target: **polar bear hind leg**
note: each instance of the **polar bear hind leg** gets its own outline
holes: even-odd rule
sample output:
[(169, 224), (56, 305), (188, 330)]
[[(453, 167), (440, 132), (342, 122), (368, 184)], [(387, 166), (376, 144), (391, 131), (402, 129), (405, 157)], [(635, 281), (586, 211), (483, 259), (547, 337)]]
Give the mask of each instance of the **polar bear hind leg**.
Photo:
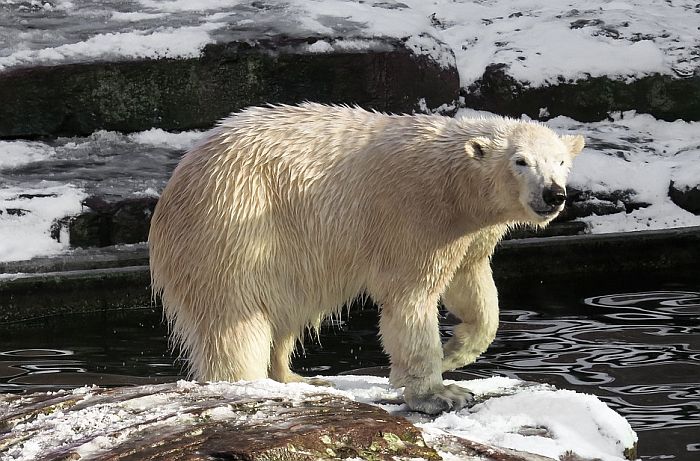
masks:
[(189, 352), (191, 372), (198, 380), (209, 381), (233, 381), (244, 380), (249, 381), (267, 378), (270, 361), (270, 356), (272, 341), (272, 329), (269, 321), (262, 313), (250, 313), (244, 316), (215, 318), (207, 324), (197, 326), (201, 331), (193, 336), (193, 340), (189, 341), (183, 337), (183, 345)]

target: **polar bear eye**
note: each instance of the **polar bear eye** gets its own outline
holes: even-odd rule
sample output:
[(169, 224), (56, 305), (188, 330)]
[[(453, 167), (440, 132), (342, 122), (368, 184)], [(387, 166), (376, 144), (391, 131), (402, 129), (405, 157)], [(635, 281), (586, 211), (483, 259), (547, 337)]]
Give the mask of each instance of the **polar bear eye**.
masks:
[(528, 165), (527, 161), (521, 158), (520, 158), (515, 161), (516, 165), (521, 166), (528, 166)]
[(563, 166), (565, 162), (563, 161), (561, 161), (560, 164), (560, 166)]

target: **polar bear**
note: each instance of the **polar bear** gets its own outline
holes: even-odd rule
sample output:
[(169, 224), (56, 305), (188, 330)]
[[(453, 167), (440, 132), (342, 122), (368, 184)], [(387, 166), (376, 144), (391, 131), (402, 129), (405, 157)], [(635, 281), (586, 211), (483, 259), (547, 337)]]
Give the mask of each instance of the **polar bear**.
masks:
[[(472, 363), (494, 339), (498, 323), (498, 301), (489, 261), (495, 246), (510, 226), (521, 224), (544, 226), (564, 208), (566, 178), (573, 158), (585, 145), (581, 136), (559, 136), (542, 124), (498, 117), (461, 119), (430, 115), (388, 115), (356, 108), (308, 103), (298, 106), (283, 105), (249, 108), (222, 121), (209, 137), (184, 155), (163, 192), (153, 216), (149, 238), (153, 293), (161, 298), (175, 340), (180, 345), (195, 378), (202, 380), (254, 380), (268, 377), (284, 383), (304, 380), (290, 370), (290, 356), (306, 328), (317, 328), (323, 318), (338, 311), (358, 295), (367, 294), (381, 307), (380, 337), (391, 363), (390, 382), (404, 388), (404, 398), (411, 409), (431, 414), (462, 408), (472, 397), (468, 389), (443, 383), (441, 372)], [(443, 349), (438, 328), (438, 302), (442, 297), (445, 307), (461, 320)]]

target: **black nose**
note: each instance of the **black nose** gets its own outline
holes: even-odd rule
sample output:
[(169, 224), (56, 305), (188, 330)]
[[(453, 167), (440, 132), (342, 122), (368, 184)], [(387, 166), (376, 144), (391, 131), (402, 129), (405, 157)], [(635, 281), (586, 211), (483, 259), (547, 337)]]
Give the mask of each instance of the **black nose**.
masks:
[(566, 190), (562, 187), (555, 184), (550, 187), (544, 189), (542, 195), (544, 201), (547, 205), (554, 206), (558, 206), (564, 203), (566, 199)]

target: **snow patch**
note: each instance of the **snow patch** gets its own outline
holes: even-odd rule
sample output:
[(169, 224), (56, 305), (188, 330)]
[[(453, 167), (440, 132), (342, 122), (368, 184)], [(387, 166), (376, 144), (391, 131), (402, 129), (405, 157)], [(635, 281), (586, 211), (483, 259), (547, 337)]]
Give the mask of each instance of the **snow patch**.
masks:
[(700, 226), (700, 218), (674, 204), (668, 194), (671, 179), (678, 179), (689, 184), (700, 182), (700, 171), (697, 161), (700, 157), (700, 146), (694, 133), (700, 132), (700, 122), (687, 122), (680, 120), (669, 122), (656, 119), (649, 115), (629, 111), (612, 115), (612, 120), (583, 124), (566, 117), (558, 117), (548, 121), (549, 125), (561, 132), (580, 133), (586, 138), (587, 147), (574, 161), (569, 183), (573, 186), (586, 190), (601, 192), (632, 190), (636, 201), (650, 204), (650, 206), (625, 213), (583, 218), (593, 233), (622, 232), (692, 226)]
[(8, 56), (0, 57), (0, 72), (8, 67), (33, 64), (39, 62), (43, 64), (56, 63), (67, 60), (81, 61), (99, 58), (125, 58), (134, 59), (157, 58), (192, 58), (200, 56), (202, 48), (211, 41), (209, 32), (222, 26), (222, 24), (206, 23), (200, 26), (170, 28), (154, 31), (144, 31), (138, 30), (130, 32), (102, 33), (91, 37), (84, 41), (35, 50), (18, 50)]
[(621, 423), (623, 418), (592, 395), (578, 394), (569, 390), (542, 390), (522, 391), (518, 394), (490, 399), (468, 411), (444, 414), (431, 422), (419, 425), (435, 433), (435, 429), (454, 435), (502, 447), (534, 453), (558, 459), (571, 447), (575, 447), (575, 454), (587, 459), (616, 460), (623, 458), (624, 448), (632, 446), (636, 440), (636, 435), (628, 425)]
[(55, 152), (51, 147), (44, 143), (39, 142), (19, 141), (0, 141), (0, 170), (13, 168), (47, 159), (53, 156)]
[(417, 55), (426, 55), (430, 57), (444, 69), (455, 67), (456, 63), (452, 50), (446, 45), (440, 42), (433, 37), (425, 34), (411, 36), (405, 41), (405, 45)]
[[(686, 162), (681, 166), (676, 166), (671, 173), (671, 178), (674, 183), (674, 187), (680, 190), (686, 190), (696, 188), (700, 188), (700, 161), (700, 155), (695, 162), (691, 161)], [(699, 152), (700, 148), (698, 148)]]
[(112, 12), (111, 19), (115, 21), (136, 22), (146, 20), (162, 18), (168, 15), (165, 13), (150, 13), (134, 11), (135, 12)]
[(79, 213), (81, 209), (81, 201), (87, 196), (83, 191), (70, 185), (59, 185), (46, 181), (43, 186), (33, 189), (10, 187), (0, 189), (0, 225), (0, 261), (10, 261), (30, 259), (36, 256), (45, 256), (60, 253), (68, 248), (67, 238), (62, 238), (60, 243), (51, 237), (51, 227), (55, 220)]
[[(566, 390), (556, 390), (545, 385), (537, 385), (527, 388), (522, 387), (523, 381), (502, 377), (462, 381), (445, 381), (469, 388), (477, 398), (500, 393), (513, 394), (490, 398), (470, 409), (442, 414), (427, 421), (425, 415), (410, 413), (406, 417), (423, 430), (427, 441), (433, 440), (444, 434), (448, 434), (498, 446), (558, 458), (572, 448), (577, 455), (609, 461), (620, 461), (624, 459), (624, 449), (633, 445), (638, 438), (626, 420), (592, 395), (582, 394)], [(323, 377), (333, 383), (338, 390), (349, 392), (355, 400), (378, 405), (390, 412), (405, 412), (408, 408), (403, 404), (377, 404), (383, 401), (401, 399), (401, 394), (390, 385), (387, 378), (360, 376)], [(526, 430), (539, 427), (546, 428), (547, 436), (531, 434)]]
[(157, 11), (161, 11), (170, 13), (181, 12), (203, 12), (225, 8), (229, 8), (238, 4), (246, 3), (240, 0), (199, 0), (195, 1), (187, 0), (139, 0), (138, 2), (144, 7)]
[[(348, 40), (386, 38), (403, 41), (413, 52), (430, 56), (445, 67), (456, 65), (464, 87), (479, 79), (489, 64), (506, 63), (513, 77), (534, 86), (599, 76), (628, 80), (656, 73), (683, 77), (691, 75), (700, 65), (700, 58), (695, 51), (700, 44), (700, 36), (697, 32), (697, 12), (694, 2), (650, 2), (642, 0), (615, 2), (604, 0), (549, 2), (538, 0), (469, 1), (463, 0), (404, 0), (400, 2), (364, 2), (349, 0), (254, 2), (239, 0), (140, 0), (128, 3), (111, 0), (87, 4), (64, 1), (49, 2), (4, 0), (10, 18), (6, 26), (0, 25), (0, 37), (12, 37), (12, 42), (0, 47), (0, 68), (93, 59), (179, 57), (197, 57), (204, 45), (222, 40), (245, 40), (265, 35), (271, 36), (306, 37), (312, 36), (343, 37)], [(45, 21), (54, 9), (83, 21), (80, 27), (45, 27)], [(320, 44), (312, 48), (313, 52), (330, 52)], [(15, 11), (42, 12), (30, 17)], [(228, 25), (221, 35), (209, 33)], [(143, 22), (157, 18), (147, 28)]]
[(334, 51), (333, 46), (328, 42), (323, 40), (319, 40), (314, 43), (308, 46), (307, 50), (312, 53), (329, 53)]
[(157, 128), (152, 129), (140, 132), (134, 133), (128, 135), (129, 139), (139, 144), (166, 147), (182, 150), (188, 150), (200, 140), (206, 137), (205, 132), (196, 130), (173, 133)]

